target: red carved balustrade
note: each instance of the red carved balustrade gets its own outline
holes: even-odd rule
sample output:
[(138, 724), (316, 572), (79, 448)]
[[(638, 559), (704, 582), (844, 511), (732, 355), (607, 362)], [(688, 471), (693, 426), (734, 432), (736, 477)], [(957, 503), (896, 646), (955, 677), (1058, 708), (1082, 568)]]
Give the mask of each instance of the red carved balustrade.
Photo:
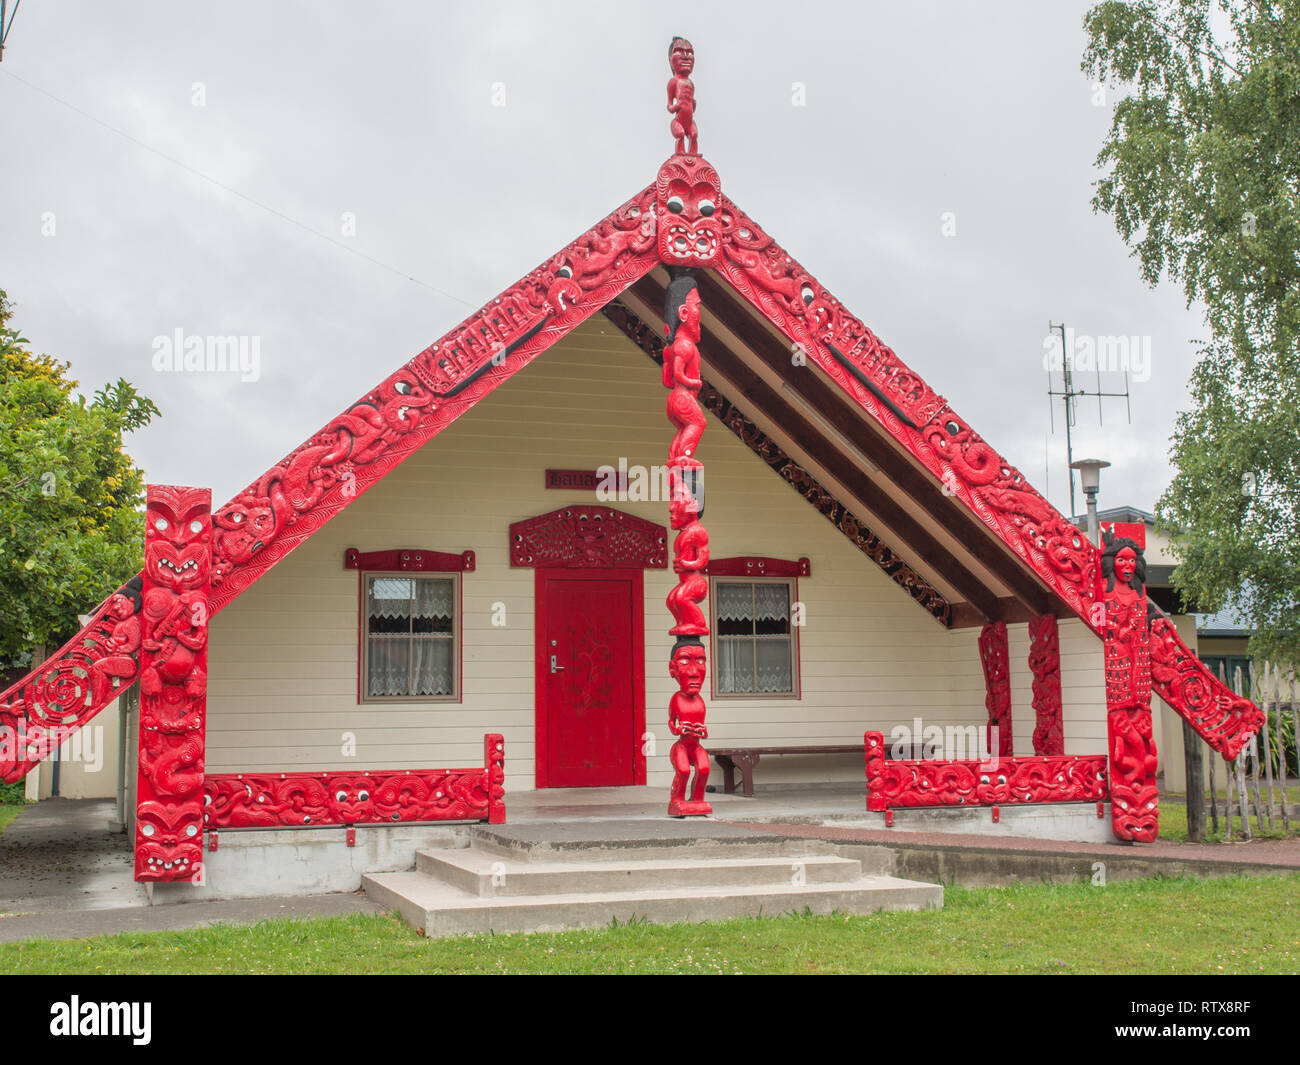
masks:
[(868, 811), (915, 807), (982, 806), (1047, 803), (1104, 801), (1107, 795), (1106, 756), (1036, 756), (961, 760), (931, 759), (888, 759), (883, 733), (869, 730), (864, 736)]
[(210, 830), (229, 828), (269, 828), (471, 820), (504, 823), (504, 740), (498, 733), (484, 736), (484, 767), (460, 769), (211, 774), (204, 779), (204, 826)]

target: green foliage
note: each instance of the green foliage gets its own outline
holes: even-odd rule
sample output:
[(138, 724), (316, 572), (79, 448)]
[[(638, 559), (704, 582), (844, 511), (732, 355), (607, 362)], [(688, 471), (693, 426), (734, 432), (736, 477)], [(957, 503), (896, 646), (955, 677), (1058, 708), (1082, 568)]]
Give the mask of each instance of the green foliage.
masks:
[(53, 650), (78, 630), (77, 613), (89, 610), (139, 569), (142, 552), (143, 477), (123, 448), (123, 433), (147, 424), (159, 410), (124, 379), (99, 390), (91, 402), (73, 392), (78, 383), (66, 376), (68, 364), (27, 351), (28, 341), (10, 326), (13, 307), (0, 289), (0, 508), (0, 627), (0, 661), (20, 661), (37, 643)]
[(1181, 559), (1174, 579), (1182, 594), (1205, 611), (1231, 605), (1255, 631), (1253, 651), (1286, 661), (1300, 657), (1300, 262), (1300, 4), (1249, 0), (1107, 0), (1088, 11), (1083, 67), (1092, 77), (1125, 87), (1097, 162), (1106, 171), (1096, 186), (1093, 209), (1110, 214), (1151, 285), (1166, 276), (1181, 283), (1189, 304), (1200, 301), (1209, 330), (1190, 384), (1192, 407), (1178, 418), (1170, 452), (1177, 474), (1156, 507), (1163, 526), (1177, 536)]

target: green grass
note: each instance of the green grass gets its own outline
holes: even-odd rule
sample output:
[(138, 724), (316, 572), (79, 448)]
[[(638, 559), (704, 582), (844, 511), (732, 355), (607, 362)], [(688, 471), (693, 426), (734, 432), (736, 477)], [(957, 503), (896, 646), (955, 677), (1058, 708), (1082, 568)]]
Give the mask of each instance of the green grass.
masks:
[[(1159, 839), (1186, 843), (1188, 838), (1185, 795), (1162, 793), (1159, 812)], [(1281, 816), (1275, 805), (1274, 827), (1270, 832), (1266, 816), (1262, 823), (1254, 814), (1253, 791), (1248, 788), (1248, 806), (1253, 838), (1271, 839), (1294, 838), (1300, 835), (1300, 817), (1290, 817), (1290, 834), (1283, 831)], [(1227, 838), (1224, 832), (1224, 809), (1226, 801), (1226, 789), (1218, 788), (1220, 828), (1217, 833), (1213, 832), (1208, 811), (1206, 817), (1206, 842), (1225, 842)], [(1233, 841), (1241, 841), (1240, 801), (1234, 793), (1233, 808)], [(1300, 789), (1291, 786), (1287, 791), (1289, 808), (1300, 801)], [(1261, 781), (1261, 802), (1267, 807), (1267, 786)], [(1275, 787), (1275, 797), (1280, 800), (1280, 788)]]
[(1300, 874), (1284, 877), (1138, 880), (1095, 887), (1088, 884), (1019, 886), (999, 889), (948, 889), (944, 911), (853, 916), (786, 916), (694, 925), (656, 926), (638, 922), (580, 932), (425, 940), (394, 917), (368, 915), (215, 927), (184, 932), (128, 933), (90, 939), (0, 944), (0, 971), (14, 973), (290, 973), (570, 973), (574, 974), (689, 973), (1300, 973), (1300, 908), (1294, 905)]
[(0, 806), (0, 833), (3, 833), (5, 827), (18, 817), (23, 812), (24, 806), (9, 805), (5, 804)]

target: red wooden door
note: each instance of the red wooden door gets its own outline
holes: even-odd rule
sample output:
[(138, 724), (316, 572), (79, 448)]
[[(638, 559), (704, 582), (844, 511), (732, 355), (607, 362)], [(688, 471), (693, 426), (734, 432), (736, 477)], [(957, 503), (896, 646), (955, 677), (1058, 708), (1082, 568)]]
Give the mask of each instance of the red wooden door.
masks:
[(644, 720), (640, 574), (613, 576), (602, 573), (545, 573), (538, 571), (538, 784), (548, 787), (629, 785), (644, 781), (644, 762), (638, 763), (637, 735)]

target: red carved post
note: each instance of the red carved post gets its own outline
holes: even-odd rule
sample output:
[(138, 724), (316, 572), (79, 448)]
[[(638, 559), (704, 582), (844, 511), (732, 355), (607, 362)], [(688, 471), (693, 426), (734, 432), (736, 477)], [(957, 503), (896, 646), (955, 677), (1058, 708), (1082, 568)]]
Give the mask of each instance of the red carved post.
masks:
[(145, 560), (142, 577), (143, 623), (140, 656), (140, 699), (135, 876), (136, 881), (198, 881), (201, 875), (207, 650), (210, 580), (211, 494), (205, 489), (151, 485), (147, 490)]
[(1103, 530), (1104, 549), (1099, 562), (1098, 598), (1104, 606), (1103, 629), (1113, 832), (1119, 840), (1153, 842), (1158, 834), (1158, 792), (1155, 780), (1157, 761), (1151, 717), (1150, 631), (1145, 584), (1145, 529), (1144, 525), (1111, 525)]
[(985, 624), (979, 638), (979, 651), (986, 682), (986, 702), (989, 734), (988, 743), (989, 752), (1000, 757), (1010, 757), (1014, 754), (1011, 715), (1011, 695), (1009, 669), (1008, 635), (1005, 622)]
[(490, 824), (503, 824), (506, 820), (506, 814), (504, 798), (504, 740), (501, 734), (487, 734), (484, 739), (485, 763), (489, 801), (488, 820)]
[[(713, 265), (720, 247), (720, 232), (713, 218), (721, 203), (721, 187), (716, 171), (698, 153), (694, 90), (690, 77), (695, 56), (689, 41), (675, 37), (670, 46), (669, 108), (677, 151), (660, 169), (656, 184), (656, 234), (660, 259), (669, 266), (670, 280), (665, 296), (663, 383), (668, 390), (667, 415), (676, 430), (668, 452), (670, 526), (678, 533), (673, 543), (673, 566), (679, 581), (666, 600), (675, 623), (668, 632), (676, 637), (668, 670), (680, 687), (669, 703), (669, 730), (678, 738), (669, 752), (674, 772), (668, 811), (671, 816), (708, 815), (713, 809), (705, 799), (710, 757), (700, 742), (707, 737), (705, 701), (700, 694), (707, 668), (703, 637), (711, 631), (701, 605), (708, 595), (708, 534), (701, 522), (704, 509), (703, 466), (695, 455), (707, 421), (698, 397), (702, 384), (698, 346), (701, 338), (699, 293), (691, 267)], [(686, 794), (692, 768), (695, 772), (689, 800)]]
[(867, 798), (866, 807), (868, 811), (884, 811), (886, 807), (886, 799), (882, 788), (885, 762), (884, 734), (876, 731), (867, 731), (864, 735), (865, 769), (867, 785)]
[(1028, 626), (1031, 643), (1028, 662), (1032, 676), (1033, 702), (1036, 723), (1033, 735), (1034, 754), (1039, 755), (1064, 755), (1062, 694), (1061, 685), (1058, 622), (1055, 614), (1047, 614), (1030, 619)]
[[(666, 296), (665, 317), (668, 342), (665, 348), (664, 383), (670, 390), (666, 413), (677, 430), (669, 449), (670, 526), (678, 532), (673, 545), (673, 565), (679, 584), (669, 592), (666, 603), (676, 623), (668, 632), (676, 637), (668, 670), (681, 689), (670, 699), (669, 729), (678, 738), (669, 752), (674, 771), (668, 813), (672, 816), (708, 815), (713, 807), (704, 799), (710, 760), (700, 741), (707, 738), (706, 705), (700, 694), (706, 671), (706, 652), (701, 638), (711, 631), (701, 605), (707, 595), (708, 533), (700, 521), (704, 505), (702, 464), (693, 456), (705, 426), (705, 415), (696, 398), (701, 384), (698, 347), (700, 336), (699, 295), (692, 272), (675, 268)], [(692, 767), (695, 773), (690, 799), (685, 796)]]

